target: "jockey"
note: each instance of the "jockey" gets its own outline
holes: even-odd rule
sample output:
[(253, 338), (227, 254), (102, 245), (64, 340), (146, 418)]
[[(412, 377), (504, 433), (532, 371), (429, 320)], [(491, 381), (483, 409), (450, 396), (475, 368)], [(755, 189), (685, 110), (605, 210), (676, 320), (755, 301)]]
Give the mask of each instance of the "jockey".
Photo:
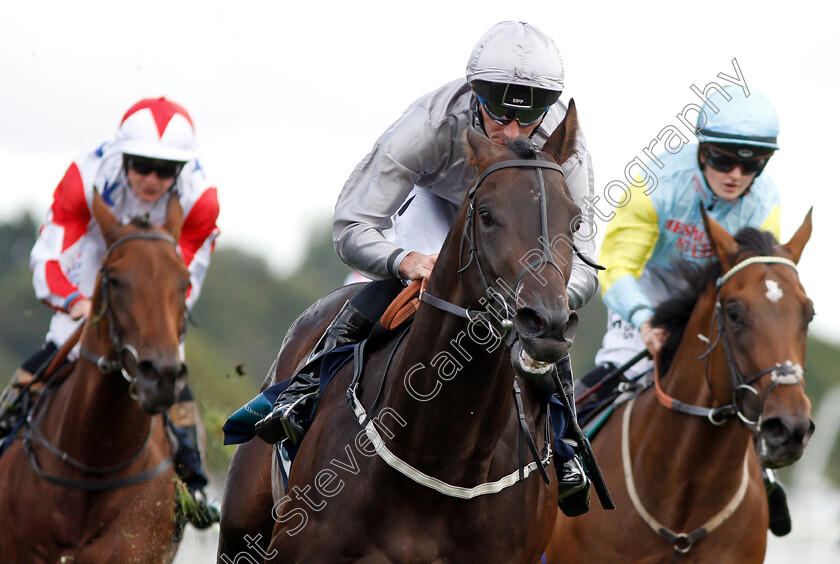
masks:
[[(659, 155), (647, 165), (647, 178), (637, 177), (628, 204), (617, 209), (606, 230), (598, 261), (609, 268), (599, 274), (603, 298), (608, 310), (607, 330), (596, 358), (596, 368), (581, 379), (579, 392), (592, 387), (612, 370), (628, 361), (641, 350), (659, 353), (667, 337), (663, 329), (650, 326), (654, 308), (687, 287), (687, 282), (676, 270), (681, 262), (702, 263), (713, 257), (699, 208), (701, 203), (709, 215), (732, 234), (747, 226), (769, 231), (780, 240), (780, 200), (776, 187), (763, 170), (778, 147), (779, 122), (775, 110), (763, 94), (753, 90), (746, 95), (741, 87), (728, 85), (712, 92), (699, 113), (696, 128), (699, 145), (687, 145), (674, 155), (670, 152)], [(771, 494), (771, 531), (780, 536), (791, 526), (781, 485), (774, 481)], [(652, 362), (647, 358), (625, 373), (631, 377), (652, 371)], [(604, 398), (611, 390), (605, 389), (591, 403)], [(773, 480), (768, 469), (765, 480)]]
[[(171, 192), (177, 192), (185, 217), (178, 242), (178, 250), (189, 270), (191, 283), (186, 302), (188, 311), (198, 299), (219, 230), (216, 225), (219, 209), (216, 189), (208, 180), (197, 158), (197, 142), (191, 117), (183, 107), (165, 98), (140, 100), (125, 113), (114, 139), (79, 157), (71, 164), (54, 193), (54, 200), (32, 251), (30, 264), (36, 296), (55, 310), (43, 347), (20, 366), (13, 377), (1, 412), (13, 405), (20, 389), (49, 364), (53, 355), (91, 314), (94, 285), (106, 245), (92, 212), (94, 192), (98, 191), (118, 220), (125, 222), (136, 216), (147, 214), (155, 224), (165, 220), (168, 197)], [(206, 527), (218, 518), (218, 510), (207, 503), (203, 491), (208, 481), (201, 464), (196, 428), (198, 413), (189, 387), (185, 386), (176, 403), (167, 412), (179, 442), (174, 463), (176, 470), (199, 505), (202, 515), (190, 520), (198, 527)], [(70, 357), (77, 357), (78, 345)]]
[[(462, 145), (467, 127), (481, 132), (498, 145), (522, 135), (542, 146), (567, 113), (567, 106), (558, 99), (564, 87), (563, 63), (552, 39), (530, 24), (507, 21), (493, 26), (477, 43), (469, 59), (465, 78), (457, 79), (417, 99), (379, 139), (349, 177), (337, 201), (333, 222), (333, 237), (337, 253), (345, 263), (376, 281), (365, 286), (344, 305), (310, 356), (310, 365), (301, 370), (277, 401), (273, 412), (257, 425), (257, 435), (272, 444), (286, 437), (295, 445), (303, 438), (308, 414), (318, 394), (318, 371), (312, 368), (311, 362), (332, 349), (364, 338), (403, 286), (402, 282), (428, 277), (457, 211), (476, 175), (468, 165)], [(592, 167), (584, 136), (578, 135), (576, 153), (561, 166), (574, 201), (584, 210), (584, 198), (594, 195)], [(586, 304), (598, 289), (595, 272), (575, 256), (567, 289), (570, 308), (577, 309)], [(562, 468), (561, 485), (580, 488), (589, 483), (575, 463), (571, 448), (556, 444), (558, 468)], [(578, 248), (591, 257), (594, 253), (594, 242), (577, 239)], [(569, 357), (559, 363), (566, 379), (571, 383)], [(567, 422), (562, 410), (554, 419)], [(382, 233), (393, 226), (391, 238)]]

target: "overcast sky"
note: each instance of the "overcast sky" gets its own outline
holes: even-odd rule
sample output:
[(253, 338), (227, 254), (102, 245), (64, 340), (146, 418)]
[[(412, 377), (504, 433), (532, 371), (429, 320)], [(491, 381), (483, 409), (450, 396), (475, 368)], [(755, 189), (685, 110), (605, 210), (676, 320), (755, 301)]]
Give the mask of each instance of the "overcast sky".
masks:
[(165, 95), (187, 107), (196, 124), (204, 166), (220, 188), (222, 245), (238, 245), (266, 258), (278, 272), (286, 272), (298, 263), (311, 226), (329, 221), (336, 198), (348, 175), (382, 132), (420, 95), (462, 75), (472, 46), (493, 23), (508, 19), (532, 22), (554, 38), (564, 58), (566, 73), (565, 101), (574, 96), (593, 157), (598, 195), (610, 180), (623, 177), (625, 167), (666, 125), (679, 125), (676, 115), (697, 99), (689, 87), (719, 81), (718, 73), (734, 74), (732, 59), (736, 59), (750, 89), (762, 90), (777, 108), (782, 128), (779, 151), (766, 170), (780, 189), (783, 205), (782, 238), (787, 241), (813, 205), (815, 232), (801, 262), (801, 278), (817, 309), (816, 332), (840, 342), (840, 302), (835, 295), (837, 267), (834, 230), (839, 187), (832, 168), (838, 160), (840, 42), (829, 2), (692, 2), (461, 2), (180, 2), (152, 0), (138, 3), (79, 1), (71, 2), (3, 2), (0, 6), (0, 167), (4, 199), (0, 222), (29, 210), (40, 220), (66, 167), (77, 154), (111, 137), (123, 113), (139, 98)]

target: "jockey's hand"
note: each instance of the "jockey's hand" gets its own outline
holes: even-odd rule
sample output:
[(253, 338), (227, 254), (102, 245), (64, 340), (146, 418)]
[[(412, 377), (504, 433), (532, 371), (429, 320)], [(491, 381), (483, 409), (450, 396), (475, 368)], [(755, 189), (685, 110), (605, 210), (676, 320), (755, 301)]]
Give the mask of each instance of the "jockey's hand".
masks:
[(668, 334), (664, 328), (658, 327), (652, 327), (650, 318), (643, 322), (639, 329), (643, 340), (648, 350), (652, 354), (658, 354), (662, 349)]
[(425, 255), (411, 251), (401, 262), (398, 269), (400, 277), (406, 280), (416, 280), (429, 277), (439, 254), (429, 255)]
[(83, 298), (73, 303), (68, 312), (72, 319), (76, 320), (82, 318), (86, 319), (90, 318), (92, 306), (92, 301), (88, 298)]

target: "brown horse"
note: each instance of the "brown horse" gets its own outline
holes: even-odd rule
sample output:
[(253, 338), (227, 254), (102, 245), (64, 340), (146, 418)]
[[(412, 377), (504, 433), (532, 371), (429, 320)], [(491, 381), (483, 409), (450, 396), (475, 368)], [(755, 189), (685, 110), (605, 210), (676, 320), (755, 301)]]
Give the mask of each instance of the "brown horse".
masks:
[(768, 507), (759, 461), (772, 468), (793, 463), (801, 456), (814, 428), (802, 381), (805, 360), (807, 328), (815, 310), (798, 280), (796, 264), (811, 233), (811, 213), (787, 245), (777, 245), (771, 234), (745, 228), (734, 238), (704, 213), (706, 230), (718, 260), (696, 279), (695, 292), (659, 306), (653, 322), (670, 330), (660, 363), (667, 375), (650, 388), (616, 410), (592, 443), (618, 508), (612, 515), (596, 510), (575, 519), (559, 517), (547, 556), (548, 562), (665, 562), (673, 558), (688, 562), (763, 562), (768, 524)]
[[(462, 205), (442, 249), (410, 329), (365, 347), (362, 380), (356, 381), (352, 361), (343, 367), (326, 389), (292, 468), (286, 495), (271, 501), (270, 449), (256, 441), (238, 447), (226, 481), (219, 555), (220, 561), (313, 562), (457, 562), (474, 561), (537, 562), (547, 544), (557, 511), (557, 489), (547, 436), (547, 401), (554, 388), (549, 369), (569, 350), (577, 325), (577, 314), (568, 308), (565, 291), (572, 255), (571, 235), (581, 212), (572, 200), (558, 165), (572, 155), (578, 126), (573, 103), (566, 117), (540, 152), (522, 137), (501, 148), (474, 131), (467, 134), (468, 151), (480, 174)], [(269, 376), (273, 382), (288, 378), (341, 305), (357, 288), (337, 290), (313, 306), (293, 327)], [(523, 446), (533, 436), (534, 450)]]
[(187, 376), (178, 351), (185, 325), (185, 300), (190, 276), (175, 247), (183, 216), (177, 197), (170, 198), (165, 226), (155, 227), (141, 219), (122, 226), (96, 193), (93, 211), (108, 248), (103, 259), (93, 300), (95, 313), (85, 324), (81, 340), (81, 356), (65, 382), (45, 395), (18, 439), (0, 459), (0, 505), (3, 509), (0, 553), (4, 562), (51, 563), (170, 562), (177, 548), (177, 526), (174, 517), (175, 483), (171, 457), (171, 444), (160, 413), (172, 405)]

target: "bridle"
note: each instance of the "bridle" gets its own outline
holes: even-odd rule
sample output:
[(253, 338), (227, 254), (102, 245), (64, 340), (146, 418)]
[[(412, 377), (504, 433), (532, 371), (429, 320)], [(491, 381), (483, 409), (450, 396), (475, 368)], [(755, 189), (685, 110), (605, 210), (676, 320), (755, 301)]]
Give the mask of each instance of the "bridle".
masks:
[[(44, 405), (23, 436), (23, 446), (34, 472), (40, 477), (47, 481), (70, 488), (88, 491), (104, 491), (118, 489), (144, 482), (161, 474), (172, 465), (173, 459), (171, 454), (163, 458), (154, 466), (143, 471), (123, 477), (110, 479), (74, 479), (47, 473), (40, 466), (31, 447), (33, 441), (44, 447), (52, 454), (70, 466), (89, 474), (103, 476), (126, 468), (140, 458), (149, 445), (155, 426), (155, 418), (151, 419), (148, 432), (139, 448), (127, 459), (117, 464), (106, 467), (95, 467), (87, 465), (75, 459), (49, 442), (41, 433), (38, 427), (41, 419), (47, 411)], [(176, 240), (169, 235), (158, 233), (144, 233), (129, 235), (119, 239), (108, 248), (101, 262), (100, 273), (100, 296), (97, 315), (91, 319), (97, 326), (107, 315), (109, 319), (109, 336), (113, 347), (114, 357), (110, 358), (106, 354), (98, 356), (81, 346), (80, 351), (81, 356), (96, 365), (103, 374), (112, 374), (118, 371), (130, 385), (135, 379), (128, 373), (122, 360), (124, 353), (128, 352), (134, 357), (135, 362), (139, 361), (138, 353), (132, 345), (124, 343), (116, 330), (110, 306), (108, 287), (109, 279), (106, 268), (108, 260), (115, 248), (131, 240), (161, 240), (176, 246)], [(131, 386), (128, 387), (132, 399), (136, 399)], [(183, 342), (184, 329), (179, 336)]]
[[(532, 144), (536, 159), (511, 159), (492, 164), (480, 174), (468, 192), (469, 203), (460, 245), (458, 274), (461, 275), (474, 263), (484, 293), (490, 300), (483, 297), (478, 301), (487, 308), (482, 310), (461, 307), (431, 295), (425, 290), (420, 295), (420, 300), (432, 306), (470, 321), (481, 320), (492, 330), (499, 332), (499, 337), (504, 338), (512, 329), (518, 295), (525, 273), (541, 271), (547, 264), (554, 267), (562, 277), (565, 288), (567, 282), (562, 270), (555, 260), (549, 245), (547, 199), (543, 171), (545, 169), (554, 170), (563, 175), (562, 167), (554, 162), (541, 159), (539, 148)], [(482, 267), (475, 242), (475, 194), (486, 178), (495, 172), (509, 168), (530, 168), (536, 171), (539, 188), (539, 204), (541, 234), (540, 238), (541, 246), (539, 257), (526, 265), (517, 276), (512, 288), (506, 287), (503, 280), (498, 281), (510, 295), (512, 301), (490, 285)], [(586, 264), (597, 269), (604, 269), (583, 254), (573, 243), (572, 250)], [(468, 260), (463, 263), (465, 245), (468, 251)]]
[[(708, 345), (708, 349), (698, 358), (706, 360), (706, 382), (710, 387), (710, 355), (720, 341), (722, 342), (732, 382), (734, 387), (732, 403), (720, 407), (710, 408), (686, 404), (667, 395), (661, 388), (658, 365), (655, 361), (654, 377), (657, 397), (661, 404), (672, 410), (696, 416), (707, 417), (713, 425), (723, 425), (727, 419), (736, 417), (755, 433), (759, 432), (764, 404), (772, 391), (779, 385), (798, 385), (802, 387), (803, 368), (792, 365), (789, 360), (786, 364), (778, 363), (772, 367), (761, 370), (747, 377), (739, 369), (726, 328), (720, 292), (723, 285), (736, 273), (753, 264), (782, 264), (788, 266), (798, 273), (796, 263), (783, 257), (767, 256), (755, 256), (747, 259), (737, 264), (716, 281), (716, 302), (712, 330), (717, 329), (717, 334), (714, 341), (700, 336)], [(760, 399), (758, 414), (754, 420), (744, 414), (743, 399), (745, 393), (751, 393)], [(758, 380), (767, 374), (771, 375), (772, 383), (763, 398), (753, 385)]]
[[(781, 264), (791, 267), (798, 274), (796, 263), (788, 259), (772, 256), (758, 256), (745, 259), (716, 280), (716, 301), (712, 329), (717, 328), (717, 335), (713, 341), (702, 336), (698, 336), (708, 344), (708, 348), (697, 360), (705, 359), (705, 374), (707, 386), (711, 387), (710, 372), (710, 355), (718, 343), (722, 341), (734, 389), (732, 403), (721, 407), (709, 408), (683, 403), (667, 395), (661, 388), (658, 357), (654, 359), (654, 381), (657, 399), (663, 406), (674, 411), (707, 418), (713, 425), (720, 426), (733, 417), (740, 419), (755, 435), (759, 434), (762, 413), (765, 401), (776, 386), (797, 384), (802, 387), (803, 369), (788, 362), (764, 369), (746, 377), (738, 367), (727, 332), (720, 292), (722, 286), (738, 272), (752, 264)], [(725, 506), (712, 517), (690, 533), (678, 533), (667, 528), (653, 517), (645, 508), (635, 487), (629, 444), (630, 417), (636, 397), (628, 402), (623, 415), (621, 432), (622, 448), (622, 461), (627, 491), (632, 504), (644, 522), (655, 532), (671, 543), (675, 551), (671, 562), (676, 562), (680, 555), (688, 553), (695, 544), (721, 525), (736, 511), (746, 494), (749, 483), (749, 449), (745, 454), (738, 488)], [(760, 399), (758, 415), (754, 421), (744, 414), (741, 391), (749, 391)], [(771, 374), (772, 384), (762, 398), (752, 384), (767, 374)]]
[[(485, 310), (465, 308), (431, 295), (422, 283), (419, 300), (433, 307), (468, 320), (482, 323), (501, 339), (510, 334), (509, 345), (516, 336), (512, 330), (516, 299), (525, 273), (550, 264), (560, 273), (565, 285), (566, 279), (553, 257), (549, 245), (546, 197), (543, 169), (555, 170), (563, 174), (559, 164), (539, 159), (539, 150), (533, 146), (537, 160), (516, 159), (498, 162), (483, 171), (468, 192), (469, 204), (459, 250), (459, 277), (474, 263), (485, 295), (491, 300), (482, 297), (479, 302), (485, 306)], [(503, 295), (488, 284), (475, 244), (475, 192), (490, 174), (506, 168), (531, 168), (536, 171), (540, 190), (539, 201), (541, 224), (541, 253), (538, 259), (527, 264), (517, 277), (512, 291), (513, 305)], [(547, 472), (552, 456), (550, 431), (548, 417), (545, 423), (544, 453), (540, 454), (534, 442), (524, 416), (524, 409), (518, 384), (513, 382), (514, 400), (519, 420), (520, 444), (519, 467), (513, 472), (494, 482), (483, 483), (470, 488), (453, 485), (426, 474), (413, 467), (388, 449), (369, 415), (356, 395), (362, 363), (357, 361), (353, 380), (347, 391), (349, 402), (359, 423), (381, 459), (391, 467), (417, 483), (445, 495), (462, 499), (497, 493), (525, 479), (536, 470), (547, 484), (551, 483)], [(534, 459), (530, 464), (525, 463), (525, 447), (526, 443)], [(590, 261), (574, 246), (574, 250), (585, 263), (598, 268)], [(361, 358), (364, 342), (356, 345), (354, 355)], [(470, 253), (467, 262), (463, 263), (465, 245)], [(493, 309), (491, 301), (500, 306), (501, 311)], [(398, 340), (393, 351), (400, 345)]]
[[(135, 380), (126, 369), (123, 359), (125, 352), (134, 358), (135, 363), (139, 362), (138, 352), (132, 345), (124, 343), (116, 329), (110, 306), (109, 293), (109, 278), (106, 266), (108, 260), (115, 248), (129, 241), (136, 240), (162, 240), (177, 247), (177, 243), (173, 237), (160, 233), (143, 233), (125, 236), (114, 242), (107, 250), (102, 260), (100, 268), (100, 291), (98, 311), (91, 321), (98, 326), (100, 322), (107, 316), (108, 317), (109, 337), (112, 345), (113, 357), (109, 357), (107, 353), (99, 356), (80, 346), (80, 355), (87, 360), (95, 364), (103, 374), (111, 374), (119, 372), (130, 385)], [(179, 340), (183, 342), (186, 329), (186, 322), (179, 336)]]

